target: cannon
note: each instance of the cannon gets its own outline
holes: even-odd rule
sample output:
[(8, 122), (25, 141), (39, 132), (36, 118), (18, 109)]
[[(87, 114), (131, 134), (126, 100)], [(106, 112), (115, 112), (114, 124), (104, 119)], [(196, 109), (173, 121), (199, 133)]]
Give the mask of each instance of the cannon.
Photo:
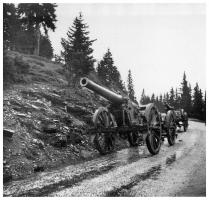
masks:
[(174, 110), (174, 107), (172, 107), (167, 103), (165, 102), (164, 104), (166, 112), (167, 113), (160, 113), (161, 121), (162, 139), (163, 141), (166, 136), (168, 140), (168, 142), (171, 146), (175, 144), (176, 139), (177, 135), (176, 131), (177, 127), (179, 128), (183, 127), (184, 128), (184, 132), (186, 132), (188, 127), (188, 116), (186, 112), (182, 109)]
[(105, 154), (109, 153), (113, 151), (115, 147), (115, 140), (117, 136), (128, 140), (130, 146), (137, 146), (142, 142), (146, 142), (147, 147), (150, 153), (154, 155), (159, 153), (161, 146), (162, 140), (161, 121), (161, 117), (156, 106), (152, 103), (145, 105), (139, 105), (128, 98), (116, 93), (109, 90), (84, 77), (80, 79), (80, 85), (98, 94), (109, 101), (109, 105), (106, 107), (99, 107), (93, 115), (93, 121), (94, 127), (88, 130), (95, 135), (94, 136), (93, 142), (96, 148), (101, 154)]
[(176, 123), (177, 127), (181, 128), (182, 126), (185, 133), (186, 132), (188, 128), (188, 117), (187, 112), (184, 111), (184, 109), (177, 109), (179, 110), (175, 110), (176, 119)]
[(168, 103), (164, 103), (165, 108), (166, 112), (167, 113), (162, 113), (160, 114), (161, 118), (161, 125), (162, 135), (162, 139), (163, 141), (166, 136), (168, 141), (168, 142), (171, 146), (175, 144), (176, 138), (177, 137), (176, 130), (176, 114), (173, 107), (171, 107)]

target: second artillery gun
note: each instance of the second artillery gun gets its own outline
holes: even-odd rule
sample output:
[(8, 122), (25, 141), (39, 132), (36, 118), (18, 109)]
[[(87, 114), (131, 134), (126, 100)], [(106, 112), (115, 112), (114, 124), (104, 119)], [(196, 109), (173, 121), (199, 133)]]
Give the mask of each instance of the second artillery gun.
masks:
[[(115, 138), (118, 136), (129, 141), (130, 146), (136, 146), (143, 140), (145, 140), (148, 149), (150, 153), (154, 155), (159, 153), (163, 137), (161, 123), (161, 116), (156, 106), (152, 103), (145, 105), (139, 105), (132, 101), (130, 99), (119, 94), (117, 94), (99, 85), (85, 77), (80, 79), (80, 85), (89, 89), (100, 95), (106, 99), (111, 103), (106, 107), (100, 107), (94, 112), (93, 118), (94, 128), (90, 129), (90, 132), (95, 134), (94, 139), (94, 144), (97, 150), (102, 154), (106, 154), (110, 152), (114, 149), (115, 145)], [(171, 141), (175, 135), (170, 134), (166, 134), (166, 136)], [(175, 134), (175, 132), (169, 129), (169, 123), (165, 131)], [(175, 144), (172, 141), (171, 145)]]

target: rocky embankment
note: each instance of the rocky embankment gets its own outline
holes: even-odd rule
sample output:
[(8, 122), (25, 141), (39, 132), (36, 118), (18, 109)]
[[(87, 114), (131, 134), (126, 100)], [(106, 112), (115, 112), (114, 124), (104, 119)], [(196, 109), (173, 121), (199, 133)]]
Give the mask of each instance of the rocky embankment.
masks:
[(97, 107), (107, 103), (103, 99), (87, 90), (82, 89), (78, 86), (74, 87), (69, 87), (62, 71), (62, 66), (54, 63), (25, 55), (20, 55), (13, 52), (10, 56), (13, 60), (17, 58), (23, 62), (27, 62), (29, 68), (23, 79), (24, 81), (10, 85), (4, 89), (3, 106), (3, 117), (4, 135), (3, 146), (4, 182), (14, 179), (23, 178), (38, 172), (48, 170), (52, 168), (90, 158), (98, 155), (92, 144), (92, 136), (88, 134), (86, 130), (91, 126), (91, 117)]

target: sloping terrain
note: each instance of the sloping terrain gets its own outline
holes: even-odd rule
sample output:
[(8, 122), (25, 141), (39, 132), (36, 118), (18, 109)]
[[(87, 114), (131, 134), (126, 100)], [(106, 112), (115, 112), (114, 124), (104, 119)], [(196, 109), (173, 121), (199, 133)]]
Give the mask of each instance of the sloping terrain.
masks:
[[(91, 158), (97, 156), (98, 152), (94, 148), (92, 142), (92, 136), (86, 131), (91, 125), (91, 117), (97, 107), (108, 104), (104, 99), (86, 89), (82, 89), (79, 85), (69, 86), (65, 77), (65, 73), (62, 65), (54, 63), (43, 58), (29, 55), (25, 55), (14, 52), (8, 52), (9, 58), (14, 61), (15, 67), (21, 67), (21, 63), (27, 63), (28, 69), (24, 73), (16, 75), (20, 78), (19, 83), (8, 84), (4, 87), (3, 108), (3, 120), (4, 132), (3, 137), (4, 177), (5, 182), (9, 180), (23, 178), (34, 173), (71, 163)], [(95, 74), (91, 74), (89, 77), (95, 81), (98, 81)], [(127, 146), (125, 142), (119, 146)]]

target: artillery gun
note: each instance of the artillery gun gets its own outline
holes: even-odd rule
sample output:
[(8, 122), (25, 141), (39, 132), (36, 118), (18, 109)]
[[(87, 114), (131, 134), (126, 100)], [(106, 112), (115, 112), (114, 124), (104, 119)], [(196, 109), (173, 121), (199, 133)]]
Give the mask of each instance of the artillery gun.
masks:
[(162, 141), (161, 118), (160, 114), (156, 106), (152, 103), (145, 105), (139, 105), (132, 101), (130, 99), (119, 94), (117, 94), (99, 85), (85, 77), (80, 80), (80, 86), (87, 88), (96, 93), (107, 99), (111, 103), (106, 107), (100, 107), (94, 112), (93, 118), (94, 128), (90, 129), (90, 132), (95, 134), (93, 141), (97, 150), (102, 154), (106, 154), (110, 152), (114, 149), (115, 145), (115, 138), (118, 136), (129, 141), (130, 146), (136, 146), (142, 141), (140, 140), (145, 140), (148, 149), (150, 153), (154, 155), (159, 153)]

